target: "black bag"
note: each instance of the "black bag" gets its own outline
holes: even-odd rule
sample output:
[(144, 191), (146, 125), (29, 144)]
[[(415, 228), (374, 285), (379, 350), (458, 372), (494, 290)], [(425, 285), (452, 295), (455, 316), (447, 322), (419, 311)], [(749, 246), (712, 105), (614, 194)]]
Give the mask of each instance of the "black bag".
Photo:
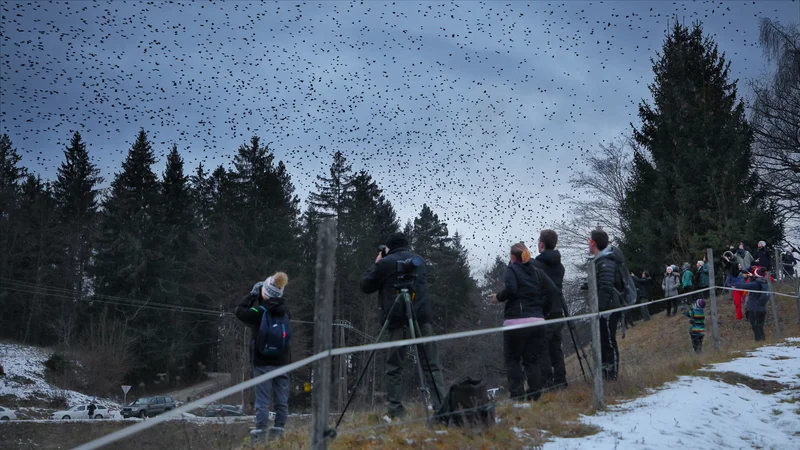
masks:
[(455, 382), (450, 388), (435, 419), (447, 426), (471, 427), (478, 426), (488, 427), (495, 423), (495, 404), (489, 400), (486, 384), (479, 379), (473, 379), (469, 377), (464, 377)]

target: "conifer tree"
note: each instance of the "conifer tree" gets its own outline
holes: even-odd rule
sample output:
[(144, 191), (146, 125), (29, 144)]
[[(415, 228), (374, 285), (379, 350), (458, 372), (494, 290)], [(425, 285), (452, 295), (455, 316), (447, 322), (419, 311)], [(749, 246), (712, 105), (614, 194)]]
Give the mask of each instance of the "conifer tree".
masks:
[(753, 168), (751, 147), (753, 134), (745, 118), (744, 104), (737, 96), (736, 82), (729, 79), (730, 65), (711, 38), (704, 36), (700, 24), (689, 28), (676, 23), (666, 40), (662, 53), (653, 64), (655, 79), (650, 87), (654, 104), (642, 102), (639, 109), (642, 127), (634, 130), (634, 139), (642, 148), (634, 157), (634, 175), (623, 210), (624, 250), (634, 265), (660, 270), (663, 263), (698, 259), (706, 247), (723, 248), (733, 242), (762, 240), (773, 241), (781, 237), (781, 227), (759, 189), (759, 178)]
[(76, 131), (73, 135), (69, 144), (64, 152), (64, 160), (58, 169), (57, 178), (53, 185), (54, 201), (64, 228), (62, 235), (66, 256), (63, 273), (65, 287), (75, 293), (76, 298), (85, 294), (85, 280), (88, 275), (88, 266), (91, 258), (98, 211), (99, 185), (103, 180), (99, 175), (100, 171), (90, 159), (80, 133)]

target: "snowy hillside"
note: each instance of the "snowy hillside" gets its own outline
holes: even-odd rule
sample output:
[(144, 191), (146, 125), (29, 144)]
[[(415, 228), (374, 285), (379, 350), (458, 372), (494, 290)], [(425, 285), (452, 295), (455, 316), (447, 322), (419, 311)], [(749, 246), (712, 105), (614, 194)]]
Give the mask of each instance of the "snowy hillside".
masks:
[(582, 421), (599, 427), (603, 430), (595, 435), (572, 439), (558, 438), (544, 447), (555, 449), (654, 449), (715, 448), (748, 448), (779, 449), (800, 448), (800, 339), (793, 338), (780, 345), (762, 347), (741, 358), (726, 363), (713, 365), (702, 371), (709, 376), (684, 376), (643, 398), (609, 408), (607, 413), (582, 417)]
[[(0, 378), (0, 398), (7, 397), (12, 397), (21, 401), (26, 400), (36, 400), (47, 402), (56, 396), (64, 396), (67, 400), (67, 404), (71, 406), (89, 402), (93, 397), (74, 391), (60, 389), (49, 384), (45, 379), (45, 362), (50, 357), (50, 353), (44, 349), (16, 344), (0, 343), (0, 361), (5, 371), (5, 376)], [(97, 402), (111, 408), (120, 408), (115, 402), (103, 399), (97, 399)], [(8, 403), (8, 399), (3, 401)], [(14, 406), (9, 404), (4, 406)]]

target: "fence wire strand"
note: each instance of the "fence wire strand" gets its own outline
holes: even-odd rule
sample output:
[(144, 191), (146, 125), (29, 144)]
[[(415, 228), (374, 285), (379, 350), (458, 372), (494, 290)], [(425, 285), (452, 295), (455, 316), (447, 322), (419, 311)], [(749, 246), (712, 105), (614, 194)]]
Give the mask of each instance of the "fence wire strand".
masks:
[[(374, 350), (380, 350), (462, 338), (555, 324), (573, 321), (580, 321), (594, 318), (607, 317), (616, 312), (623, 312), (671, 300), (695, 295), (715, 289), (740, 290), (740, 289), (713, 286), (643, 303), (639, 303), (610, 310), (530, 323), (473, 330), (419, 338), (385, 342), (356, 346), (335, 348), (321, 352), (291, 364), (214, 393), (151, 419), (122, 429), (75, 448), (75, 450), (93, 450), (125, 438), (163, 422), (175, 418), (184, 413), (208, 403), (225, 397), (269, 380), (294, 370), (308, 365), (323, 358)], [(754, 292), (793, 296), (771, 291), (748, 291)], [(599, 376), (600, 368), (595, 368), (594, 376)], [(393, 426), (393, 423), (378, 426)], [(350, 433), (359, 429), (351, 429)]]

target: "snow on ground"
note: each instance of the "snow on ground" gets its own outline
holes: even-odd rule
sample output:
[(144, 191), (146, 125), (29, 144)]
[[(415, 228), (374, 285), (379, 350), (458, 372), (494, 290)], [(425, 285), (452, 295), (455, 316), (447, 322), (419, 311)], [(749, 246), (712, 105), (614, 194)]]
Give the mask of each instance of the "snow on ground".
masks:
[[(94, 398), (75, 391), (60, 389), (49, 384), (45, 379), (45, 368), (44, 364), (50, 356), (50, 352), (40, 348), (16, 344), (0, 343), (0, 360), (6, 375), (0, 379), (0, 396), (12, 396), (22, 400), (40, 400), (46, 402), (57, 396), (65, 396), (70, 407), (80, 404), (87, 404)], [(104, 399), (97, 399), (97, 404), (102, 404), (109, 408), (120, 408), (117, 403)]]
[(756, 379), (776, 381), (787, 386), (786, 390), (770, 395), (740, 384), (734, 385), (701, 376), (684, 376), (645, 397), (611, 407), (608, 412), (581, 418), (583, 422), (601, 427), (602, 431), (598, 434), (581, 438), (558, 438), (546, 444), (545, 449), (638, 449), (745, 448), (778, 449), (800, 448), (800, 391), (800, 339), (789, 339), (786, 343), (760, 348), (741, 358), (704, 369), (707, 372), (736, 372)]

